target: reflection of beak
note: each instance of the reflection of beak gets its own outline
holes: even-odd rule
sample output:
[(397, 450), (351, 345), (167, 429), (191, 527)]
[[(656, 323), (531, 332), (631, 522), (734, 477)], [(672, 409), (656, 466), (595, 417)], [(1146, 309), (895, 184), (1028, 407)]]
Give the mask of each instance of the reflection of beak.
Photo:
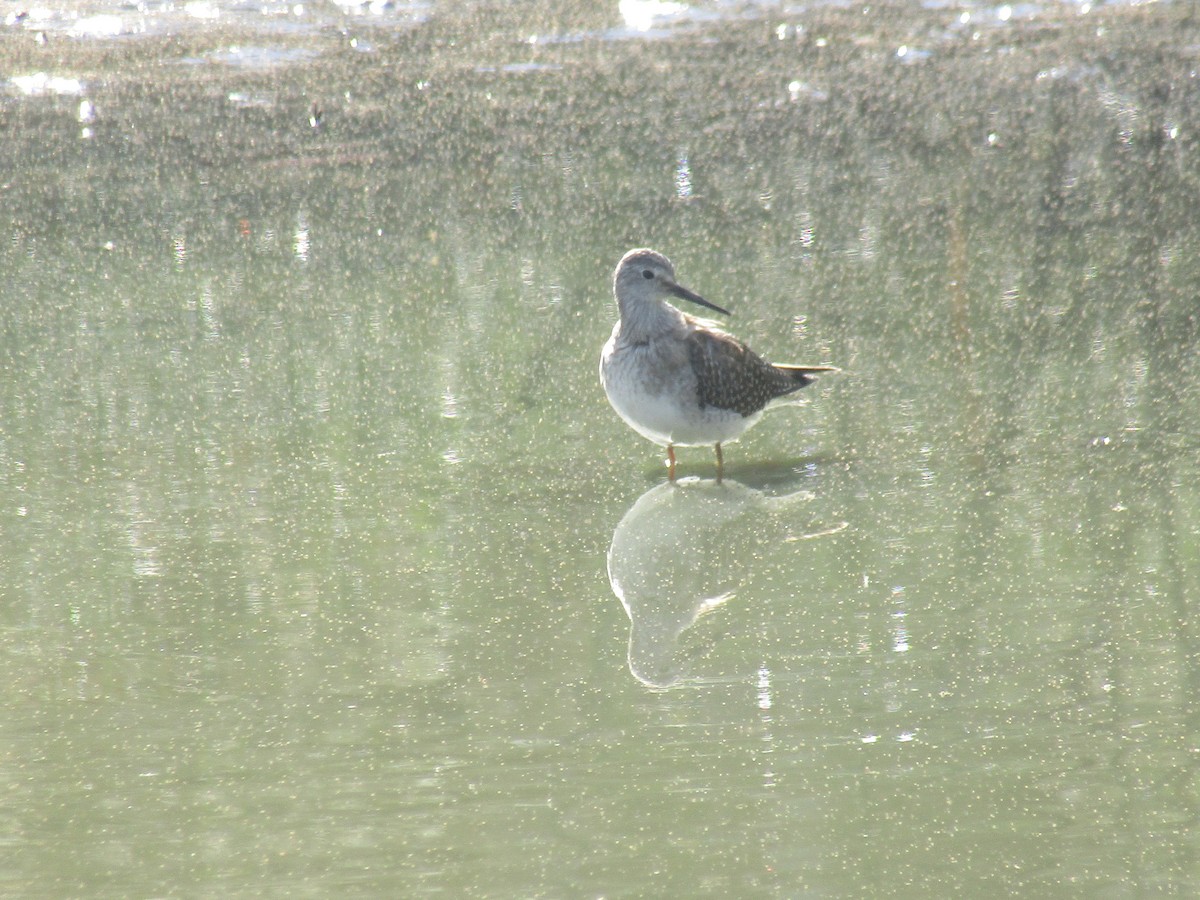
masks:
[(731, 315), (730, 312), (706, 300), (701, 296), (674, 282), (664, 278), (663, 283), (667, 290), (673, 295), (696, 304), (726, 315)]

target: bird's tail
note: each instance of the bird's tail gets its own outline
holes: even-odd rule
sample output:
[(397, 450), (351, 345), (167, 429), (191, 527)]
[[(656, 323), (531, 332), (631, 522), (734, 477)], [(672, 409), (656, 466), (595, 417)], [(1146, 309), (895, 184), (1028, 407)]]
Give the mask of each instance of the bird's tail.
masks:
[(780, 369), (785, 371), (796, 372), (803, 374), (815, 374), (835, 372), (841, 372), (840, 368), (836, 366), (826, 365), (812, 366), (781, 364), (774, 364), (775, 368)]
[(824, 373), (834, 373), (842, 371), (837, 366), (812, 366), (781, 364), (772, 364), (775, 369), (790, 377), (796, 387), (804, 387), (813, 380), (812, 376)]

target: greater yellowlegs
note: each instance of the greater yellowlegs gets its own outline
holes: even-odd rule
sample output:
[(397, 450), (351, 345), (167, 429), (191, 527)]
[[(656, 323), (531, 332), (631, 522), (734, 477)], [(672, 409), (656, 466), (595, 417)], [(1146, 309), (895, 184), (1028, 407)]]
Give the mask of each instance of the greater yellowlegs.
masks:
[(729, 316), (729, 312), (677, 283), (672, 263), (660, 253), (649, 249), (634, 249), (625, 254), (615, 270), (613, 288), (620, 318), (602, 352), (599, 375), (611, 405), (624, 421), (644, 437), (667, 448), (669, 481), (675, 479), (675, 446), (714, 445), (716, 453), (718, 482), (723, 476), (722, 444), (733, 441), (758, 420), (767, 403), (810, 384), (815, 373), (836, 371), (836, 367), (769, 364), (713, 322), (685, 314), (665, 301), (674, 296)]

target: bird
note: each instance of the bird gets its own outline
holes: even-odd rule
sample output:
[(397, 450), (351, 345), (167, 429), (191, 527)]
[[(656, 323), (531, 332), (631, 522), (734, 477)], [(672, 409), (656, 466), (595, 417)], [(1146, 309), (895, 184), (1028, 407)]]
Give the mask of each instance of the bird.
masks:
[(809, 385), (817, 374), (840, 371), (835, 366), (774, 364), (764, 360), (715, 322), (682, 312), (666, 301), (677, 298), (726, 316), (731, 313), (678, 283), (672, 262), (659, 251), (643, 248), (629, 250), (619, 261), (613, 276), (613, 294), (620, 315), (601, 354), (599, 376), (611, 406), (630, 427), (647, 439), (667, 449), (668, 481), (675, 482), (676, 468), (675, 446), (711, 445), (715, 447), (718, 483), (723, 478), (723, 444), (736, 440), (757, 421), (770, 402)]

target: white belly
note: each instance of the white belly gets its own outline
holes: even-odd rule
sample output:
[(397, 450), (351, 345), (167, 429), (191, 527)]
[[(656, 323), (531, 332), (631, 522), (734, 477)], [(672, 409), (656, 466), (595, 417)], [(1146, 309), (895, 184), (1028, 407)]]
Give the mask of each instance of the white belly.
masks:
[(626, 348), (617, 353), (611, 338), (603, 350), (600, 366), (600, 377), (611, 405), (627, 424), (644, 437), (660, 445), (707, 445), (734, 441), (757, 420), (760, 414), (745, 417), (735, 412), (709, 406), (702, 409), (699, 404), (695, 378), (686, 357), (679, 358), (676, 365), (664, 366), (661, 355), (650, 364), (650, 348)]

